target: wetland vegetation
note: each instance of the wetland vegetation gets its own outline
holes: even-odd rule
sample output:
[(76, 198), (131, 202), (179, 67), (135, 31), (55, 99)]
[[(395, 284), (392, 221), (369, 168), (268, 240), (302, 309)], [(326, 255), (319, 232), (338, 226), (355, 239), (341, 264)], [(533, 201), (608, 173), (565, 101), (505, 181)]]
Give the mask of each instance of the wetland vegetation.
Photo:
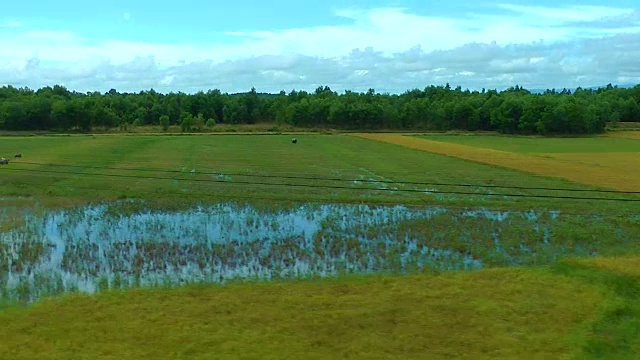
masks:
[[(297, 145), (287, 135), (245, 135), (147, 136), (103, 135), (4, 137), (0, 143), (0, 155), (23, 153), (0, 169), (0, 288), (1, 352), (27, 358), (44, 352), (63, 357), (73, 353), (76, 342), (59, 334), (74, 334), (75, 339), (101, 338), (100, 344), (82, 351), (89, 356), (153, 357), (161, 351), (176, 357), (209, 353), (237, 340), (236, 334), (248, 334), (261, 348), (244, 347), (246, 353), (301, 355), (309, 351), (328, 354), (373, 353), (383, 346), (394, 354), (418, 354), (425, 349), (445, 357), (469, 354), (497, 357), (526, 357), (523, 348), (552, 357), (601, 358), (603, 353), (622, 358), (638, 354), (637, 268), (640, 242), (639, 178), (627, 168), (637, 149), (633, 137), (616, 143), (604, 136), (572, 141), (583, 145), (563, 145), (560, 140), (480, 137), (476, 138), (393, 135), (394, 143), (374, 141), (361, 134), (297, 135)], [(190, 348), (176, 340), (148, 347), (157, 330), (191, 337)], [(553, 176), (552, 171), (579, 168), (590, 174), (578, 182)], [(625, 191), (613, 189), (595, 175), (605, 162), (612, 180), (625, 186)], [(538, 174), (518, 165), (527, 155), (545, 162)], [(469, 159), (491, 149), (492, 141), (505, 157)], [(490, 343), (472, 334), (482, 327), (496, 336)], [(445, 336), (453, 330), (469, 339), (464, 345)], [(20, 347), (33, 337), (22, 328), (42, 339), (38, 346)], [(374, 329), (394, 329), (396, 336), (380, 336)], [(186, 332), (175, 325), (197, 329)], [(465, 149), (451, 146), (464, 141)], [(240, 354), (229, 349), (229, 358)]]

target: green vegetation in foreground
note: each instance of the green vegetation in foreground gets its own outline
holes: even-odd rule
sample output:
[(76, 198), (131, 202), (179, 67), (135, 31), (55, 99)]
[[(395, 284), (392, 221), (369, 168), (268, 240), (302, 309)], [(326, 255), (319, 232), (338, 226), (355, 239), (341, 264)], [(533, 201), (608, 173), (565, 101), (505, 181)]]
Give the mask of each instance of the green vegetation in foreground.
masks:
[(606, 153), (629, 152), (640, 152), (640, 141), (622, 138), (596, 137), (551, 138), (533, 137), (500, 136), (496, 135), (470, 135), (423, 135), (419, 137), (431, 140), (458, 144), (499, 150), (520, 153)]
[[(28, 308), (12, 308), (0, 314), (0, 353), (12, 359), (106, 358), (133, 359), (187, 358), (192, 359), (256, 357), (261, 358), (444, 358), (494, 359), (564, 358), (585, 359), (633, 359), (640, 356), (638, 277), (618, 269), (574, 260), (550, 269), (496, 269), (473, 272), (389, 277), (378, 276), (290, 282), (235, 284), (223, 287), (191, 286), (174, 289), (142, 289), (103, 293), (95, 296), (73, 295), (43, 301)], [(637, 268), (638, 259), (626, 261)]]
[[(113, 136), (37, 137), (9, 137), (0, 142), (0, 154), (22, 153), (24, 157), (0, 168), (0, 197), (5, 208), (25, 208), (30, 202), (52, 207), (82, 204), (91, 201), (137, 198), (157, 203), (192, 205), (197, 202), (244, 201), (255, 203), (259, 201), (355, 202), (426, 205), (481, 206), (501, 208), (565, 210), (583, 212), (587, 209), (596, 209), (600, 212), (634, 210), (635, 203), (603, 202), (485, 196), (488, 192), (499, 193), (570, 196), (620, 196), (556, 191), (485, 188), (484, 185), (499, 185), (583, 189), (587, 187), (562, 180), (536, 176), (420, 151), (342, 135), (300, 135), (298, 144), (292, 145), (289, 136), (280, 135), (264, 136), (239, 135), (219, 136)], [(476, 184), (482, 187), (459, 187), (443, 185), (408, 185), (400, 182), (416, 182), (434, 184)], [(478, 193), (473, 195), (427, 194), (428, 191), (461, 191)], [(380, 188), (403, 189), (418, 192), (391, 192)], [(323, 177), (358, 181), (332, 181), (317, 179)], [(281, 176), (311, 177), (315, 179), (286, 179)], [(387, 184), (371, 183), (372, 179), (396, 182)], [(86, 175), (86, 173), (111, 175), (111, 177)], [(283, 183), (301, 185), (296, 187), (282, 186)], [(169, 179), (148, 179), (149, 176)]]

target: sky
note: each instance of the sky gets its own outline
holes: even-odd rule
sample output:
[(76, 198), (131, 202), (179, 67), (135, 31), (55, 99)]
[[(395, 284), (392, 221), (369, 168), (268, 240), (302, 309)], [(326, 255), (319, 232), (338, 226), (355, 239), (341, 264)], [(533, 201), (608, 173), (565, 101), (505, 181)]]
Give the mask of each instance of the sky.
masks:
[(302, 90), (312, 91), (319, 86), (328, 86), (337, 91), (365, 91), (372, 88), (379, 92), (400, 93), (411, 89), (447, 84), (472, 89), (502, 89), (517, 85), (532, 89), (640, 84), (640, 0), (583, 1), (517, 0), (498, 2), (478, 0), (361, 0), (357, 1), (337, 0), (309, 1), (293, 0), (252, 1), (248, 0), (190, 0), (174, 1), (152, 0), (90, 2), (77, 0), (23, 0), (4, 2), (0, 8), (0, 84), (35, 89), (58, 84), (80, 92), (117, 90), (131, 92), (153, 89), (160, 92), (193, 92), (215, 89), (230, 93), (247, 91), (254, 86), (258, 92)]

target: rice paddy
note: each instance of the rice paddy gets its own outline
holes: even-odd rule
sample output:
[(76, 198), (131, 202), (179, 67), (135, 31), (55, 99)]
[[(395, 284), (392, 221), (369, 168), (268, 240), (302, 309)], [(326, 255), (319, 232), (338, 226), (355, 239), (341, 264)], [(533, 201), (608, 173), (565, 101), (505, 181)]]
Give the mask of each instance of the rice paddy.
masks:
[[(604, 136), (578, 137), (560, 137), (554, 138), (511, 136), (481, 135), (469, 134), (471, 135), (423, 135), (418, 137), (425, 139), (441, 142), (505, 151), (510, 152), (527, 154), (544, 153), (561, 153), (565, 154), (576, 153), (599, 153), (603, 154), (622, 153), (635, 153), (640, 152), (640, 142), (623, 137), (618, 138), (608, 134)], [(619, 132), (620, 136), (629, 136), (633, 137), (633, 133), (625, 132)]]
[(624, 171), (630, 174), (640, 174), (640, 152), (612, 152), (610, 153), (551, 153), (535, 154), (543, 157), (552, 158), (564, 163), (568, 164), (572, 163), (605, 170), (613, 173), (617, 172)]
[(612, 283), (634, 289), (637, 282), (636, 262), (640, 251), (640, 203), (631, 201), (603, 201), (598, 198), (640, 199), (637, 195), (592, 191), (599, 189), (638, 191), (634, 146), (626, 142), (614, 149), (605, 137), (586, 140), (581, 146), (547, 142), (543, 150), (520, 139), (490, 148), (390, 134), (324, 135), (300, 134), (295, 145), (284, 135), (7, 137), (0, 140), (0, 155), (23, 153), (0, 169), (0, 350), (11, 358), (159, 358), (305, 357), (310, 358), (342, 357), (517, 358), (601, 358), (603, 353), (619, 358), (637, 354), (635, 319), (633, 292), (618, 292)]
[(90, 297), (79, 295), (43, 301), (26, 310), (0, 313), (0, 352), (13, 359), (43, 359), (84, 357), (88, 358), (171, 359), (203, 358), (231, 359), (242, 358), (419, 358), (442, 359), (458, 358), (481, 359), (579, 358), (586, 353), (581, 348), (589, 339), (590, 320), (600, 315), (615, 299), (608, 298), (598, 287), (541, 271), (498, 269), (471, 273), (450, 273), (439, 276), (428, 275), (349, 277), (338, 280), (324, 280), (262, 284), (233, 284), (222, 287), (187, 286), (169, 290), (148, 289), (105, 293)]
[(629, 139), (640, 140), (640, 131), (614, 131), (606, 134), (607, 137)]
[(0, 290), (0, 297), (7, 301), (33, 302), (47, 296), (78, 291), (92, 293), (101, 290), (142, 286), (174, 286), (197, 282), (222, 283), (238, 280), (266, 280), (296, 278), (334, 277), (351, 274), (439, 272), (483, 269), (488, 267), (548, 265), (563, 257), (638, 252), (640, 246), (637, 242), (638, 226), (629, 220), (529, 212), (455, 211), (444, 208), (371, 207), (364, 205), (305, 206), (285, 212), (221, 205), (178, 212), (145, 212), (126, 216), (111, 214), (107, 206), (69, 210), (29, 219), (24, 227), (0, 234), (0, 267), (3, 286)]
[[(551, 156), (544, 156), (499, 150), (491, 148), (463, 145), (447, 141), (438, 141), (415, 137), (392, 134), (357, 134), (356, 136), (367, 139), (375, 140), (471, 161), (543, 176), (562, 178), (572, 182), (616, 190), (632, 192), (640, 191), (640, 173), (631, 173), (625, 168), (602, 168), (571, 161), (560, 161)], [(631, 163), (637, 156), (637, 152), (625, 156)], [(540, 145), (535, 147), (537, 152), (542, 152), (545, 148)], [(503, 145), (498, 147), (510, 147), (513, 145)], [(498, 145), (502, 140), (494, 140)], [(451, 140), (461, 138), (452, 136)], [(534, 150), (530, 146), (528, 150)]]
[[(507, 208), (583, 211), (585, 207), (617, 211), (621, 204), (599, 201), (572, 201), (552, 202), (538, 195), (602, 197), (602, 194), (575, 192), (595, 188), (550, 177), (524, 175), (520, 172), (413, 150), (345, 135), (299, 135), (299, 144), (291, 145), (289, 136), (226, 135), (222, 136), (95, 136), (5, 138), (0, 143), (0, 154), (24, 153), (24, 157), (1, 168), (0, 196), (7, 206), (19, 209), (40, 205), (48, 207), (83, 205), (88, 202), (139, 199), (172, 207), (177, 203), (197, 204), (233, 201), (258, 202), (296, 202), (393, 204), (472, 206)], [(537, 189), (498, 188), (515, 186)]]

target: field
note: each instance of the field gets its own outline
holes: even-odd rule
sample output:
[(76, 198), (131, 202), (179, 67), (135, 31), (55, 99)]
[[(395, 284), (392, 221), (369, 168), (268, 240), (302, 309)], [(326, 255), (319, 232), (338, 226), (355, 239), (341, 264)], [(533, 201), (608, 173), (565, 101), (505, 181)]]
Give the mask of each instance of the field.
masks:
[(485, 135), (428, 135), (419, 137), (430, 140), (512, 152), (533, 154), (542, 153), (627, 153), (640, 152), (640, 142), (622, 136), (632, 137), (633, 132), (620, 132), (605, 136), (562, 138), (520, 137)]
[[(54, 204), (140, 197), (150, 200), (161, 200), (171, 195), (218, 200), (228, 198), (316, 201), (366, 201), (370, 203), (410, 203), (422, 205), (434, 200), (467, 205), (542, 206), (547, 209), (550, 201), (533, 198), (524, 199), (449, 193), (444, 192), (465, 192), (491, 193), (486, 186), (492, 186), (496, 193), (507, 193), (497, 186), (514, 186), (578, 190), (596, 188), (549, 177), (526, 176), (519, 172), (378, 143), (344, 135), (299, 135), (300, 141), (296, 146), (289, 143), (290, 136), (256, 136), (242, 135), (169, 137), (155, 136), (104, 136), (5, 138), (0, 143), (0, 154), (24, 153), (24, 157), (13, 161), (11, 166), (2, 168), (3, 172), (1, 195), (32, 199)], [(509, 195), (536, 195), (542, 192), (526, 189), (510, 189)], [(585, 203), (567, 202), (553, 206), (581, 208)], [(554, 195), (582, 195), (569, 192), (555, 191)]]
[[(559, 358), (563, 355), (579, 355), (575, 348), (587, 343), (591, 319), (614, 306), (615, 298), (607, 296), (597, 287), (544, 271), (492, 270), (467, 274), (461, 273), (438, 276), (376, 277), (328, 281), (281, 283), (266, 285), (234, 285), (222, 288), (192, 286), (174, 290), (141, 290), (109, 293), (93, 298), (81, 296), (45, 301), (26, 311), (13, 311), (0, 315), (1, 352), (14, 359), (47, 358), (46, 354), (54, 354), (60, 358), (72, 358), (79, 350), (89, 357), (125, 356), (129, 358), (208, 358), (268, 357), (289, 358), (383, 357), (503, 359), (541, 357)], [(176, 333), (176, 323), (184, 330)]]
[(620, 131), (618, 132), (612, 132), (607, 134), (608, 137), (617, 138), (635, 139), (636, 140), (640, 139), (640, 131)]
[[(559, 167), (588, 169), (593, 175), (593, 184), (597, 184), (601, 181), (596, 178), (596, 173), (606, 172), (612, 179), (617, 178), (623, 179), (626, 174), (634, 175), (626, 179), (632, 182), (629, 186), (612, 185), (615, 187), (635, 191), (640, 190), (640, 139), (639, 132), (612, 132), (600, 137), (578, 138), (539, 138), (517, 137), (481, 136), (425, 136), (426, 139), (437, 141), (524, 154), (557, 160)], [(610, 185), (612, 182), (602, 182), (602, 185)]]
[[(640, 154), (640, 143), (635, 140), (606, 138), (573, 139), (546, 139), (510, 138), (491, 136), (439, 136), (417, 137), (392, 134), (359, 134), (358, 137), (389, 143), (498, 167), (512, 169), (537, 175), (561, 178), (572, 182), (627, 192), (640, 192), (640, 175), (629, 171), (626, 165), (631, 164), (635, 169), (637, 155)], [(624, 152), (622, 164), (604, 167), (585, 164), (580, 160), (590, 161), (592, 154), (606, 162), (609, 158), (620, 163), (620, 152)], [(567, 162), (564, 157), (569, 153), (578, 153), (569, 158)]]
[(639, 191), (638, 140), (606, 137), (561, 139), (455, 136), (405, 136), (397, 134), (296, 134), (298, 144), (291, 144), (291, 135), (106, 135), (7, 137), (0, 138), (0, 156), (10, 157), (10, 164), (0, 167), (0, 304), (5, 304), (0, 313), (0, 352), (16, 359), (50, 354), (50, 358), (71, 358), (79, 353), (90, 358), (157, 358), (170, 353), (175, 358), (250, 357), (348, 357), (513, 358), (602, 358), (632, 358), (640, 352), (637, 298), (640, 245), (640, 195), (623, 192)]
[(578, 359), (633, 359), (640, 350), (638, 332), (640, 308), (636, 299), (639, 295), (638, 258), (599, 258), (595, 260), (568, 261), (550, 269), (497, 269), (466, 273), (449, 273), (438, 276), (428, 275), (351, 277), (336, 280), (237, 284), (220, 287), (190, 285), (175, 289), (150, 289), (103, 293), (97, 296), (76, 295), (42, 301), (27, 309), (10, 309), (0, 314), (0, 352), (13, 359), (46, 359), (78, 357), (144, 359), (171, 358), (325, 358), (348, 357), (364, 358), (497, 359), (569, 358)]

